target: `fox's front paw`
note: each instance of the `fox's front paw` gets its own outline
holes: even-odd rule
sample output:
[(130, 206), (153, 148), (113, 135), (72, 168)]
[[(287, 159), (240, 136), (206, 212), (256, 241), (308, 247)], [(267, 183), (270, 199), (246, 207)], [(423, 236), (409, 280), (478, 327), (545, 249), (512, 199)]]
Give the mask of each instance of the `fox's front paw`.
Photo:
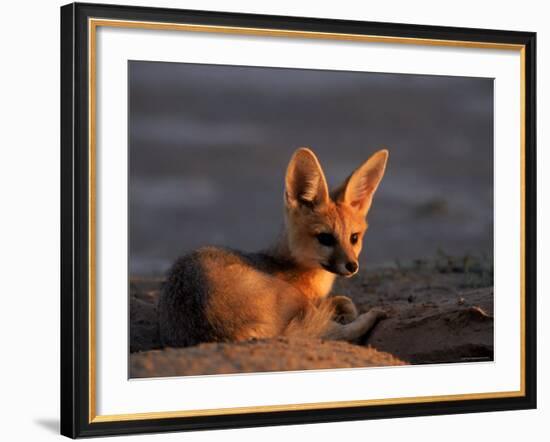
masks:
[(382, 320), (387, 318), (388, 316), (388, 314), (386, 310), (380, 307), (374, 307), (367, 312), (370, 314), (371, 314), (376, 317), (377, 320)]
[(335, 311), (334, 320), (339, 323), (346, 324), (354, 321), (358, 316), (358, 312), (356, 307), (351, 299), (345, 296), (333, 296), (332, 299)]

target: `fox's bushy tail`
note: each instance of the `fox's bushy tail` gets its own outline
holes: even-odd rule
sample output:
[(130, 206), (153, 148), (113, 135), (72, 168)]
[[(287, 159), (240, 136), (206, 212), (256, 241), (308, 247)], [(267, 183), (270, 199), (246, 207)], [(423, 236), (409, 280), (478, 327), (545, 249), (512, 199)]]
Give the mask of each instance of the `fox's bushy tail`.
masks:
[(321, 302), (318, 306), (310, 305), (299, 314), (292, 319), (283, 332), (283, 336), (296, 337), (321, 338), (326, 337), (328, 332), (332, 330), (334, 322), (332, 320), (335, 311), (332, 302)]
[(284, 331), (282, 335), (292, 337), (294, 336), (335, 340), (354, 341), (365, 335), (365, 333), (372, 329), (379, 319), (386, 318), (386, 313), (379, 309), (373, 309), (360, 315), (352, 322), (345, 324), (341, 324), (333, 320), (335, 309), (333, 304), (328, 299), (316, 306), (312, 304), (299, 315), (292, 319)]

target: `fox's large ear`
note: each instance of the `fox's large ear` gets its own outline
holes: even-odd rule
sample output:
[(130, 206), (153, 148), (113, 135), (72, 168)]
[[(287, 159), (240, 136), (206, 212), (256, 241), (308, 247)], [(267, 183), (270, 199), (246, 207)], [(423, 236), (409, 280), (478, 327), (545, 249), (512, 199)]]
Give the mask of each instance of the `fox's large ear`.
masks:
[(295, 208), (301, 205), (312, 208), (328, 202), (329, 197), (328, 188), (325, 177), (319, 162), (315, 155), (310, 149), (302, 147), (296, 150), (291, 159), (287, 168), (285, 183), (285, 202), (288, 207)]
[(384, 174), (389, 153), (386, 149), (378, 151), (374, 154), (350, 175), (340, 188), (335, 191), (334, 198), (336, 201), (345, 202), (358, 210), (365, 217), (371, 205), (373, 196)]

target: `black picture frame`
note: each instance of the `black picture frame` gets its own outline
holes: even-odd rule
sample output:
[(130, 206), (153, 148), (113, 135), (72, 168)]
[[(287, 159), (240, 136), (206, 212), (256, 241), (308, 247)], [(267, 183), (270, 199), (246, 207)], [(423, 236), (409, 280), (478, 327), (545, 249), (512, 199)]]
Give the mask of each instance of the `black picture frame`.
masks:
[[(336, 20), (139, 7), (74, 3), (61, 7), (61, 434), (73, 438), (77, 437), (174, 431), (229, 428), (433, 415), (536, 408), (536, 94), (536, 33), (526, 32)], [(88, 233), (90, 220), (89, 205), (90, 192), (88, 174), (90, 164), (87, 147), (89, 138), (88, 19), (93, 18), (170, 23), (181, 23), (220, 26), (382, 36), (522, 45), (524, 52), (524, 275), (525, 308), (524, 326), (524, 392), (523, 396), (317, 409), (190, 417), (175, 417), (95, 422), (90, 418), (89, 334), (90, 330), (89, 284), (90, 247)]]

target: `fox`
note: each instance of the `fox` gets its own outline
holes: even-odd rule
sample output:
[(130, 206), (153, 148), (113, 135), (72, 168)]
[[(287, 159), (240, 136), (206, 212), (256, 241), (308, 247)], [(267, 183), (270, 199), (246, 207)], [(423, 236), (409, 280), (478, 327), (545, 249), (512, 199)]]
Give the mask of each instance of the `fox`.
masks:
[(273, 246), (259, 252), (249, 253), (227, 248), (208, 246), (197, 249), (177, 259), (167, 274), (157, 306), (161, 344), (165, 347), (187, 347), (206, 342), (226, 342), (296, 336), (329, 340), (357, 341), (387, 315), (379, 306), (359, 315), (354, 302), (347, 296), (330, 294), (336, 277), (351, 277), (359, 271), (358, 259), (367, 227), (367, 215), (371, 207), (374, 195), (384, 175), (389, 154), (387, 149), (378, 150), (349, 175), (341, 185), (330, 191), (321, 164), (311, 148), (301, 147), (294, 152), (287, 166), (284, 187), (284, 224), (283, 231)]

